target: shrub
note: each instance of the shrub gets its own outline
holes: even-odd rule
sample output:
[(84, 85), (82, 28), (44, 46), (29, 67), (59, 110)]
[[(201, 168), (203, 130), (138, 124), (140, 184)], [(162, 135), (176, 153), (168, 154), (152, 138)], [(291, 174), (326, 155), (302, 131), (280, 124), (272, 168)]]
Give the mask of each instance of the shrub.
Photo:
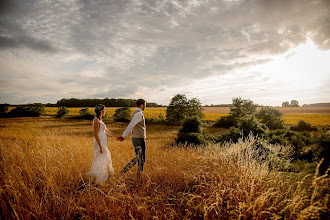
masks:
[(250, 115), (246, 115), (248, 116), (245, 116), (239, 120), (237, 128), (238, 127), (243, 132), (243, 136), (246, 137), (252, 132), (253, 135), (255, 136), (264, 137), (268, 129), (267, 126), (258, 121), (256, 118)]
[(45, 108), (43, 104), (39, 103), (33, 103), (35, 104), (31, 104), (24, 106), (18, 106), (10, 111), (7, 115), (9, 116), (7, 117), (38, 117), (44, 113), (45, 112)]
[(282, 119), (281, 119), (283, 114), (278, 110), (271, 107), (262, 107), (260, 111), (256, 114), (256, 117), (270, 129), (280, 129), (284, 128), (284, 123)]
[(0, 104), (0, 114), (4, 114), (7, 113), (8, 109), (8, 104)]
[(79, 114), (78, 118), (80, 118), (90, 120), (94, 118), (94, 115), (90, 112), (88, 108), (84, 108), (80, 110), (79, 109)]
[(69, 111), (67, 107), (63, 106), (62, 106), (60, 107), (59, 107), (57, 112), (56, 115), (57, 118), (66, 117), (64, 116), (68, 115)]
[(235, 126), (235, 120), (233, 116), (231, 115), (226, 115), (228, 116), (224, 116), (217, 120), (213, 125), (215, 127), (225, 128), (229, 128), (233, 126)]
[(292, 126), (290, 129), (294, 131), (317, 131), (317, 127), (313, 126), (309, 123), (304, 121), (305, 120), (299, 120), (298, 124), (296, 125), (298, 126)]
[(194, 117), (201, 118), (203, 117), (202, 108), (201, 104), (199, 100), (195, 98), (188, 100), (185, 95), (179, 94), (177, 94), (172, 98), (170, 103), (166, 110), (166, 119), (168, 124), (173, 125), (181, 125), (183, 121), (187, 118)]
[(114, 115), (113, 114), (114, 121), (119, 122), (127, 122), (131, 120), (131, 112), (130, 107), (124, 107), (116, 109)]
[(230, 129), (217, 138), (217, 142), (223, 143), (226, 142), (231, 142), (235, 143), (238, 142), (239, 138), (241, 137), (241, 133), (240, 129), (237, 129), (239, 128), (232, 126), (234, 127), (230, 127)]
[(191, 118), (187, 118), (183, 121), (182, 126), (179, 130), (177, 138), (175, 140), (176, 144), (193, 145), (199, 145), (206, 144), (208, 141), (205, 139), (204, 134), (202, 131), (202, 126), (201, 121), (198, 117), (195, 117)]

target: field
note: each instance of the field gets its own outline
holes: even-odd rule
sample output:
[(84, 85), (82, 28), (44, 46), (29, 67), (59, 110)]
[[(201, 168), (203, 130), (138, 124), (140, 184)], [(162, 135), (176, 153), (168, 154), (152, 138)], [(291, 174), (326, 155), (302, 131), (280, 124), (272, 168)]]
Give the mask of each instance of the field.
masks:
[[(211, 144), (202, 148), (184, 148), (170, 146), (177, 134), (178, 127), (155, 125), (147, 125), (147, 157), (144, 174), (141, 181), (136, 178), (136, 166), (124, 176), (118, 173), (134, 155), (130, 140), (118, 142), (108, 137), (108, 147), (112, 155), (115, 176), (103, 184), (95, 185), (88, 181), (85, 174), (90, 168), (93, 158), (92, 146), (93, 136), (91, 121), (66, 119), (56, 119), (49, 117), (23, 118), (0, 119), (0, 177), (1, 219), (201, 219), (322, 219), (329, 215), (330, 181), (326, 176), (314, 175), (300, 173), (280, 172), (270, 169), (260, 160), (251, 158), (254, 153), (251, 145), (253, 138), (224, 146)], [(106, 121), (107, 128), (120, 135), (127, 124)], [(280, 146), (274, 146), (280, 151)]]
[[(326, 126), (330, 126), (330, 108), (326, 107), (289, 107), (285, 108), (279, 107), (275, 108), (283, 113), (283, 119), (286, 125), (293, 125), (297, 124), (299, 120), (304, 120), (314, 126), (321, 125)], [(205, 116), (204, 120), (213, 122), (223, 116), (227, 115), (230, 111), (230, 107), (204, 107), (203, 112)], [(147, 119), (151, 119), (166, 118), (166, 108), (146, 108), (145, 112), (145, 116)], [(58, 108), (54, 107), (46, 107), (46, 115), (52, 116), (56, 114)], [(81, 108), (69, 108), (69, 116), (73, 116), (78, 115)], [(108, 117), (112, 117), (115, 112), (116, 108), (112, 107), (113, 108), (106, 108)], [(92, 112), (94, 111), (93, 107), (88, 109)], [(135, 108), (131, 108), (132, 113)]]

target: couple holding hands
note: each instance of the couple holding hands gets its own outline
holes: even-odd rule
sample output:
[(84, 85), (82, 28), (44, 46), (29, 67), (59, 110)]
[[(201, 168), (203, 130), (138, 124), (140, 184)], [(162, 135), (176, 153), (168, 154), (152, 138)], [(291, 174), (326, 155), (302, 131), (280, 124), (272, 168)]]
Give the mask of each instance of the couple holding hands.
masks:
[(93, 157), (94, 159), (90, 171), (86, 174), (90, 177), (94, 179), (96, 183), (101, 183), (107, 180), (109, 174), (114, 174), (114, 170), (112, 164), (111, 154), (107, 146), (107, 135), (115, 137), (118, 141), (122, 141), (130, 134), (132, 134), (132, 142), (134, 146), (135, 152), (135, 157), (122, 169), (121, 173), (125, 173), (132, 167), (136, 164), (138, 164), (137, 174), (139, 178), (143, 170), (145, 161), (146, 149), (145, 139), (146, 137), (146, 131), (145, 120), (143, 112), (146, 107), (146, 100), (140, 99), (136, 101), (137, 108), (132, 115), (132, 119), (123, 133), (122, 136), (118, 136), (106, 128), (106, 126), (102, 120), (102, 117), (105, 116), (105, 106), (99, 103), (95, 108), (95, 113), (96, 117), (93, 119), (94, 137), (94, 146)]

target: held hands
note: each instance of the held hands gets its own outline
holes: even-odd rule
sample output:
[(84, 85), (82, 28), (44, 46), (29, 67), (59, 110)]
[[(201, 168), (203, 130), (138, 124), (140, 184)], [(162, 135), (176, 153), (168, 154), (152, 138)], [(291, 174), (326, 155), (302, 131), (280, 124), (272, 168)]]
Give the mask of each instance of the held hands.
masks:
[(118, 141), (123, 141), (125, 139), (121, 136), (120, 136), (116, 138)]

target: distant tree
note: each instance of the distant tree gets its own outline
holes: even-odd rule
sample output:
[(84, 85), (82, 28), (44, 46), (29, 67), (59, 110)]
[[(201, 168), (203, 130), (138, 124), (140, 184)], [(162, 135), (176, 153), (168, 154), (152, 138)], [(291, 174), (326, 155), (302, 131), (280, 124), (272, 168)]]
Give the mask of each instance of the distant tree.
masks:
[(193, 117), (202, 118), (203, 116), (201, 102), (196, 98), (194, 98), (190, 100), (188, 100), (186, 96), (182, 94), (177, 94), (172, 98), (170, 103), (166, 110), (166, 119), (168, 124), (175, 125), (180, 125), (184, 119), (185, 120), (186, 118)]
[(257, 105), (253, 103), (253, 101), (245, 99), (243, 99), (240, 97), (233, 99), (233, 107), (230, 108), (230, 113), (234, 118), (235, 119), (239, 119), (245, 116), (249, 115), (253, 115), (256, 113), (256, 109)]
[(282, 119), (282, 117), (283, 113), (282, 113), (278, 110), (268, 106), (266, 107), (262, 107), (260, 111), (256, 114), (256, 117), (270, 129), (280, 129), (284, 128), (284, 122)]
[(61, 106), (60, 108), (59, 106), (57, 113), (56, 112), (56, 117), (61, 118), (62, 117), (66, 117), (64, 116), (68, 115), (69, 111), (67, 107), (63, 106)]
[(297, 100), (291, 100), (290, 107), (299, 107), (299, 104)]
[(240, 97), (237, 98), (233, 98), (233, 104), (231, 104), (230, 111), (229, 115), (221, 117), (219, 120), (217, 120), (213, 126), (217, 127), (228, 128), (232, 127), (233, 126), (238, 126), (240, 120), (246, 116), (253, 116), (257, 113), (256, 109), (257, 105), (253, 103), (253, 101), (245, 99), (243, 99)]
[(286, 101), (282, 103), (282, 107), (290, 107), (290, 106), (289, 102)]
[(113, 114), (114, 121), (121, 122), (127, 122), (131, 120), (131, 114), (130, 107), (124, 107), (116, 109), (114, 115)]

